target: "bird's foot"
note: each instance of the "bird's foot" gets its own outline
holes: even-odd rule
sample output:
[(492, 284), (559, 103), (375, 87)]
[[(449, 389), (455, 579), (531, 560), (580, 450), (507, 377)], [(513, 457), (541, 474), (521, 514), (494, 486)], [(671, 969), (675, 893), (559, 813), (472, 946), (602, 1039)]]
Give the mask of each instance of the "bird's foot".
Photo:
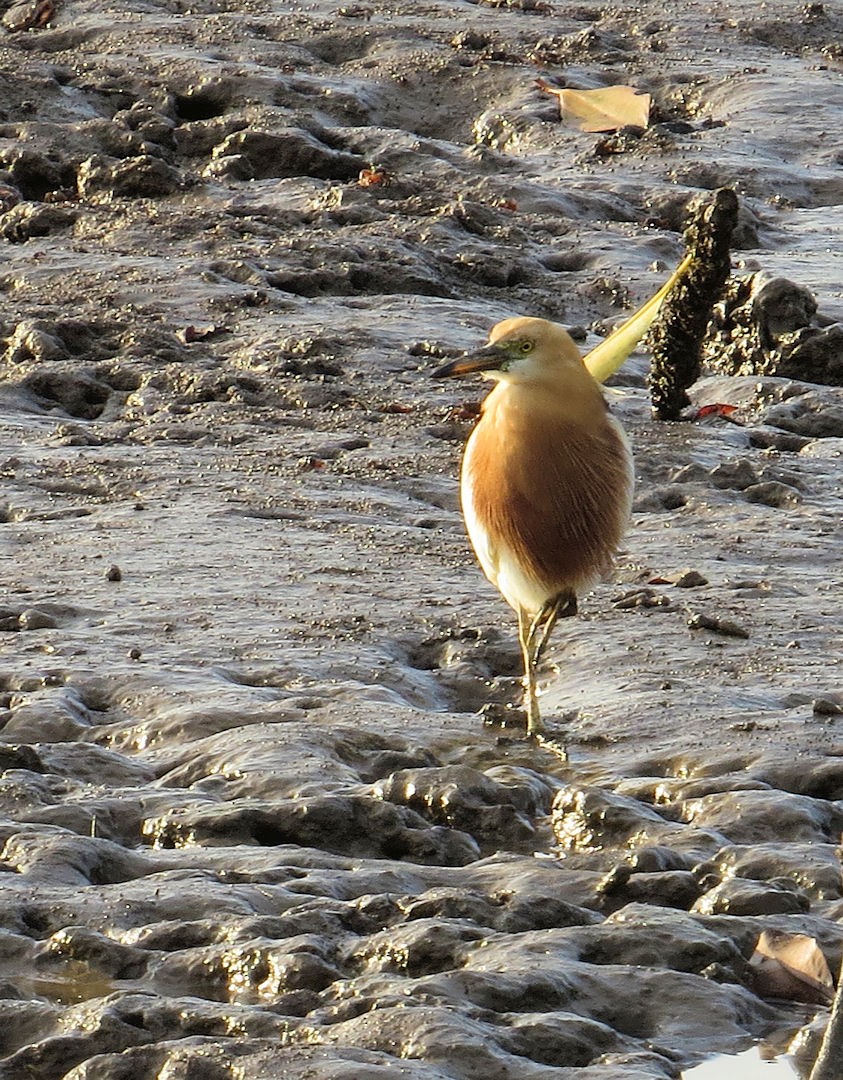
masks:
[[(560, 726), (547, 727), (538, 715), (534, 715), (531, 720), (527, 709), (495, 703), (488, 703), (479, 710), (484, 726), (501, 728), (505, 733), (499, 734), (497, 740), (499, 744), (511, 745), (529, 743), (551, 752), (560, 760), (564, 762), (568, 761), (565, 732)], [(516, 729), (524, 730), (526, 726), (526, 736), (518, 735)]]
[(527, 738), (539, 746), (551, 752), (563, 761), (568, 761), (568, 754), (566, 744), (566, 730), (560, 725), (547, 726), (542, 720), (537, 711), (528, 710)]
[(528, 738), (538, 746), (554, 754), (560, 761), (568, 763), (569, 759), (564, 733), (558, 730), (551, 730), (543, 729), (537, 732), (532, 732), (528, 733)]

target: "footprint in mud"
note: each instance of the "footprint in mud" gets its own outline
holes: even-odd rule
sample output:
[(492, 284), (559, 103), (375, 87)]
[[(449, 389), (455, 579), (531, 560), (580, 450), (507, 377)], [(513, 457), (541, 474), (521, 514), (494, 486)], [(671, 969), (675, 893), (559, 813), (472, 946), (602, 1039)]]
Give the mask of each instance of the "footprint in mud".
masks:
[(431, 672), (444, 693), (450, 710), (457, 712), (477, 712), (490, 703), (506, 705), (519, 700), (521, 693), (521, 661), (519, 649), (509, 636), (493, 628), (486, 629), (446, 627), (416, 642), (403, 641), (403, 660), (410, 668)]
[(30, 393), (39, 407), (48, 410), (59, 408), (68, 415), (82, 419), (95, 419), (101, 415), (113, 391), (108, 385), (91, 375), (82, 371), (50, 371), (32, 373), (24, 378), (21, 385)]

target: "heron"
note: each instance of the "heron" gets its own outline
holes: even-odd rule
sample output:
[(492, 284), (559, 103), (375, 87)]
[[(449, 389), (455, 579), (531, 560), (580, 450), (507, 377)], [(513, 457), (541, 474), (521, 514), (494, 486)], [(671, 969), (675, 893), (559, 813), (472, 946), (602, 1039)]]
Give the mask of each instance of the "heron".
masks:
[(437, 369), (433, 374), (440, 379), (479, 373), (497, 383), (483, 403), (481, 418), (466, 443), (461, 472), (461, 504), (467, 532), (483, 572), (517, 614), (519, 642), (523, 659), (527, 734), (536, 737), (544, 731), (537, 698), (537, 669), (557, 620), (577, 613), (578, 595), (607, 575), (629, 519), (633, 486), (632, 452), (624, 430), (608, 409), (599, 384), (588, 371), (576, 343), (561, 325), (538, 318), (521, 317), (504, 320), (492, 329), (488, 344)]

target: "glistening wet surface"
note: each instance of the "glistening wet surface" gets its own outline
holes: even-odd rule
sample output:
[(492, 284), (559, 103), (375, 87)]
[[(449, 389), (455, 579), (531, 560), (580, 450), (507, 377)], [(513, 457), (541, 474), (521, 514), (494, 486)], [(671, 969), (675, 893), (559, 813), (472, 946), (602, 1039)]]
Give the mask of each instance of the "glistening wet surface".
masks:
[(721, 1055), (682, 1073), (683, 1080), (716, 1080), (726, 1075), (732, 1080), (786, 1080), (800, 1075), (787, 1057), (764, 1058), (755, 1047), (740, 1054), (731, 1056)]
[[(760, 1039), (782, 1056), (798, 1030), (796, 1066), (805, 1076), (828, 1012), (824, 1001), (773, 997), (749, 961), (764, 930), (815, 939), (834, 973), (841, 965), (843, 774), (840, 595), (843, 390), (804, 379), (710, 373), (691, 390), (695, 405), (734, 404), (736, 411), (668, 425), (651, 419), (642, 352), (614, 379), (609, 401), (633, 440), (638, 478), (632, 524), (613, 579), (580, 600), (581, 616), (559, 625), (543, 674), (543, 709), (567, 742), (570, 761), (519, 738), (520, 660), (512, 616), (476, 567), (463, 532), (455, 477), (483, 387), (437, 385), (428, 374), (514, 313), (560, 320), (588, 347), (661, 284), (681, 256), (684, 211), (691, 198), (730, 184), (742, 199), (733, 272), (789, 276), (816, 296), (818, 329), (840, 320), (840, 14), (830, 5), (646, 4), (630, 9), (521, 3), (246, 3), (60, 5), (48, 26), (24, 31), (8, 12), (0, 100), (2, 381), (0, 385), (1, 689), (0, 876), (0, 1071), (5, 1080), (408, 1078), (420, 1080), (676, 1080), (717, 1055), (745, 1070)], [(560, 123), (555, 100), (534, 85), (539, 74), (583, 88), (625, 82), (654, 95), (656, 124), (611, 140)]]

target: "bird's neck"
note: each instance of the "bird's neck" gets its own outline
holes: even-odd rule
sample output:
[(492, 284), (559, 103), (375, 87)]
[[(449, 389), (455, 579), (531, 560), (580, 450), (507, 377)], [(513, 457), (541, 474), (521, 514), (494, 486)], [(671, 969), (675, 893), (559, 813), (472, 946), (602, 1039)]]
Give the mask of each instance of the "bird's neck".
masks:
[(558, 423), (567, 424), (588, 425), (606, 414), (606, 404), (599, 386), (584, 370), (581, 378), (573, 379), (569, 377), (558, 379), (551, 377), (519, 381), (500, 381), (484, 401), (483, 409), (484, 416), (493, 413), (501, 420), (506, 417), (512, 420), (520, 415), (528, 423), (554, 420)]

